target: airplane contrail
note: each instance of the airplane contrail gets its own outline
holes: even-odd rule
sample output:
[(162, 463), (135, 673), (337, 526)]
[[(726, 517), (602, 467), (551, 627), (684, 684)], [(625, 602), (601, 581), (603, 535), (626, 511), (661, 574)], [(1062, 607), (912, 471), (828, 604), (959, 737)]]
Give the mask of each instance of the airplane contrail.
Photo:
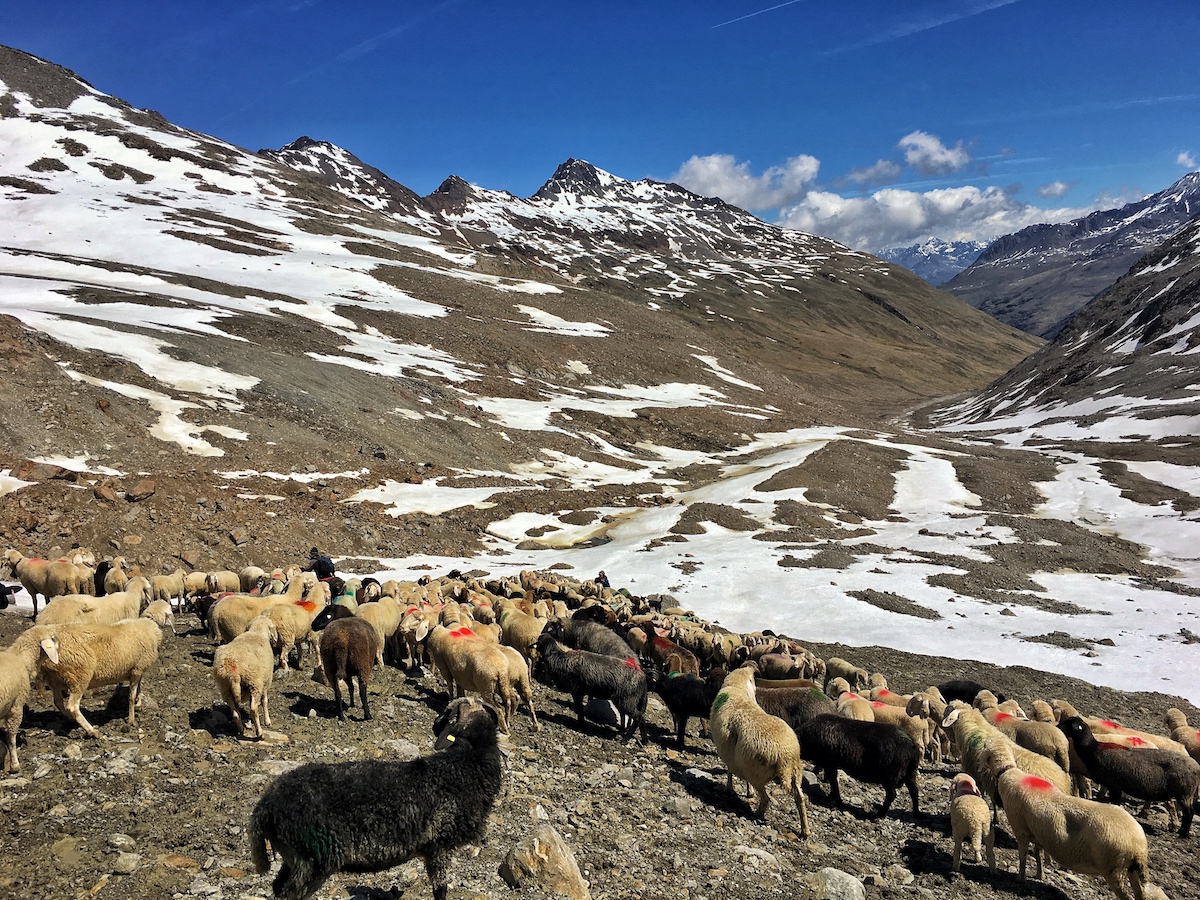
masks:
[(712, 26), (713, 29), (741, 21), (800, 2), (802, 0), (786, 0), (786, 2), (780, 3), (774, 6), (744, 15)]

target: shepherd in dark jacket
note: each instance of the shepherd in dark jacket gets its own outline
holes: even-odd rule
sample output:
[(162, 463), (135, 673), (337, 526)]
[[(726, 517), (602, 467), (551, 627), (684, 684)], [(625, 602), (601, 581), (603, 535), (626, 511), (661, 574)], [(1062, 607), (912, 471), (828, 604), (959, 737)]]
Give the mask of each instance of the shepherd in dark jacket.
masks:
[(321, 554), (316, 546), (310, 549), (309, 559), (309, 563), (303, 567), (303, 571), (310, 571), (314, 573), (318, 579), (324, 581), (334, 576), (335, 572), (335, 568), (332, 559)]

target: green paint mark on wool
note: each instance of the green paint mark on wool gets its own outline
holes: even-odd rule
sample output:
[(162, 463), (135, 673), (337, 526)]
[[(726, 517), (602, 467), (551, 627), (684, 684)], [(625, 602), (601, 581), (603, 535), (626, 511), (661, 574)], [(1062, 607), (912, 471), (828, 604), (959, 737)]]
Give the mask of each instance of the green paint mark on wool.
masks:
[(316, 862), (322, 862), (332, 858), (334, 850), (334, 843), (333, 836), (324, 825), (309, 825), (300, 832), (297, 849), (306, 857)]
[(714, 700), (711, 711), (715, 713), (718, 710), (730, 699), (729, 695), (722, 691)]
[(984, 742), (984, 736), (977, 732), (968, 735), (966, 742), (966, 747), (969, 752), (973, 754), (977, 754), (982, 750)]

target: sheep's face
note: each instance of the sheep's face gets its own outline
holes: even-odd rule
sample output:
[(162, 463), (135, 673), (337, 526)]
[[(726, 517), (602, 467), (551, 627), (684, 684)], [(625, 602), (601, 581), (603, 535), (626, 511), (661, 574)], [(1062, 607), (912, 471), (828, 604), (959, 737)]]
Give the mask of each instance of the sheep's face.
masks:
[(478, 717), (487, 717), (490, 721), (490, 726), (493, 730), (498, 727), (499, 719), (498, 713), (492, 705), (477, 699), (464, 697), (452, 701), (434, 721), (433, 730), (436, 736), (434, 750), (443, 750), (453, 745), (460, 735), (476, 727)]

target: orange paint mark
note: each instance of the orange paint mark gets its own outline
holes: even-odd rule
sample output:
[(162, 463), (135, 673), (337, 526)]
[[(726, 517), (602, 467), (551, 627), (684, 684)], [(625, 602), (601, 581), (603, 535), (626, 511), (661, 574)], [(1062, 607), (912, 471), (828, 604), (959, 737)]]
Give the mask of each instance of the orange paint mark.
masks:
[(315, 609), (316, 605), (315, 601), (306, 600), (296, 601), (296, 605), (301, 607), (308, 612), (312, 612)]
[(1033, 790), (1044, 791), (1050, 791), (1054, 790), (1054, 786), (1049, 782), (1044, 779), (1031, 775), (1027, 775), (1021, 780), (1021, 784)]

